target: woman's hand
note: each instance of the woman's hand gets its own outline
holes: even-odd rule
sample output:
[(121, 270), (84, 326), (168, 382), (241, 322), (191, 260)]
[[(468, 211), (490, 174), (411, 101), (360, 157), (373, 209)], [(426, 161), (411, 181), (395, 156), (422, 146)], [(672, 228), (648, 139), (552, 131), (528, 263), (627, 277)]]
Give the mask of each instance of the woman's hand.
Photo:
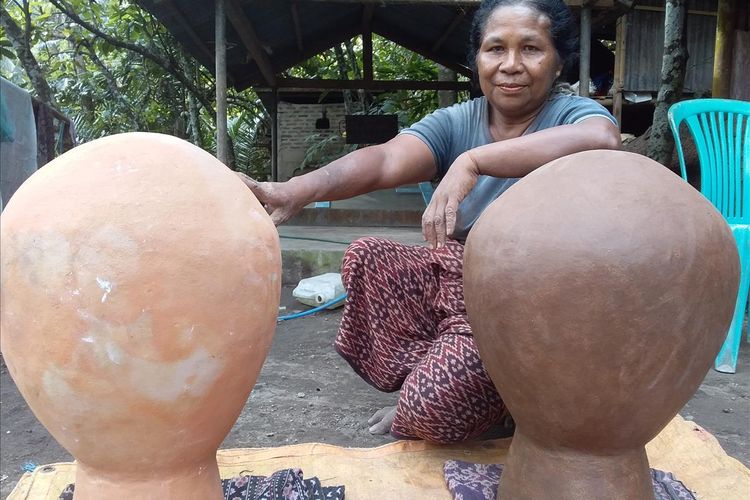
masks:
[(479, 173), (477, 165), (470, 153), (466, 152), (460, 155), (450, 167), (434, 192), (431, 200), (422, 217), (422, 228), (423, 236), (432, 248), (440, 248), (444, 246), (447, 238), (454, 232), (458, 206), (476, 184)]
[(305, 199), (290, 181), (284, 182), (259, 182), (240, 172), (235, 172), (248, 187), (256, 197), (261, 204), (265, 207), (275, 225), (279, 225), (285, 222), (300, 211), (307, 203)]

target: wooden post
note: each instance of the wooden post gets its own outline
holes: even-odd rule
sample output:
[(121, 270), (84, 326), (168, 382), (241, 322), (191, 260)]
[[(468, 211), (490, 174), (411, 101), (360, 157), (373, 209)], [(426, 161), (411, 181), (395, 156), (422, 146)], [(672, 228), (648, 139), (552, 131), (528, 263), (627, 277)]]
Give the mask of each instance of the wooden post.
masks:
[(712, 97), (717, 98), (728, 98), (730, 95), (732, 68), (732, 59), (734, 35), (736, 20), (736, 4), (735, 0), (718, 0), (716, 36), (715, 45), (712, 90)]
[(621, 131), (622, 129), (622, 113), (625, 70), (627, 30), (627, 15), (623, 15), (618, 18), (616, 26), (616, 40), (615, 63), (613, 99), (613, 114), (616, 119)]
[(580, 47), (579, 70), (579, 95), (589, 97), (590, 70), (591, 36), (591, 10), (587, 3), (581, 8), (580, 25)]
[(373, 59), (372, 36), (372, 31), (367, 31), (362, 34), (363, 40), (363, 79), (366, 81), (373, 81)]
[(271, 180), (277, 183), (279, 179), (278, 174), (278, 154), (279, 150), (278, 143), (278, 98), (279, 96), (277, 87), (272, 90), (272, 101), (270, 113), (271, 117)]
[(366, 5), (363, 10), (362, 29), (363, 50), (362, 54), (363, 60), (363, 80), (368, 81), (373, 81), (373, 59), (372, 36), (372, 27), (373, 5)]
[(228, 164), (227, 125), (227, 90), (226, 67), (226, 25), (225, 0), (215, 0), (215, 66), (216, 88), (216, 154), (218, 159), (224, 164)]

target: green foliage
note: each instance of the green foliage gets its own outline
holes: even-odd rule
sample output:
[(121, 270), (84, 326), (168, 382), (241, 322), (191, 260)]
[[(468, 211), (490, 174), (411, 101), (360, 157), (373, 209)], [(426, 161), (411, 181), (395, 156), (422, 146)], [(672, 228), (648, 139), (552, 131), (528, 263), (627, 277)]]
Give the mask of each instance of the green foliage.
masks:
[[(61, 111), (74, 122), (79, 143), (107, 135), (134, 130), (165, 133), (188, 139), (210, 152), (215, 151), (214, 78), (210, 71), (199, 65), (155, 18), (130, 0), (11, 0), (3, 6), (24, 34)], [(259, 179), (268, 178), (270, 171), (270, 130), (269, 118), (253, 89), (238, 92), (229, 88), (228, 132), (234, 146), (235, 168)], [(397, 113), (401, 126), (407, 126), (437, 107), (437, 92), (403, 91), (372, 95), (353, 91), (348, 94), (358, 113)], [(375, 34), (373, 38), (374, 78), (379, 79), (437, 79), (437, 67), (434, 63)], [(307, 78), (362, 78), (362, 39), (356, 36), (337, 50), (330, 49), (287, 71), (288, 76)], [(310, 146), (303, 165), (319, 166), (353, 149), (339, 135), (309, 137)], [(21, 62), (4, 33), (0, 33), (0, 75), (33, 92)]]
[[(125, 44), (142, 49), (167, 63), (170, 71), (141, 54), (114, 45), (74, 21), (51, 2), (34, 0), (29, 2), (9, 2), (5, 8), (19, 27), (25, 31), (26, 8), (31, 22), (28, 32), (31, 48), (52, 90), (60, 110), (74, 121), (78, 140), (83, 142), (107, 135), (135, 130), (165, 133), (187, 139), (210, 151), (215, 151), (215, 110), (198, 104), (199, 135), (190, 134), (189, 91), (176, 75), (183, 75), (200, 93), (192, 96), (197, 102), (212, 103), (214, 99), (214, 77), (186, 53), (158, 21), (135, 4), (124, 0), (113, 1), (66, 0), (62, 5), (102, 32)], [(268, 120), (257, 97), (251, 89), (243, 92), (230, 92), (230, 98), (238, 105), (230, 107), (229, 118), (234, 131), (254, 130)], [(31, 90), (31, 85), (8, 41), (4, 37), (0, 47), (3, 57), (0, 74), (20, 86)], [(235, 139), (235, 156), (244, 162), (237, 166), (246, 171), (270, 170), (269, 163), (256, 159), (262, 152), (255, 151), (252, 163), (248, 158), (248, 148), (239, 139)]]
[(235, 153), (235, 169), (244, 173), (257, 180), (269, 180), (271, 158), (270, 153), (271, 148), (270, 137), (266, 122), (256, 122), (256, 117), (250, 116), (249, 112), (243, 111), (237, 115), (229, 117), (228, 124), (228, 133), (233, 141)]
[(346, 144), (344, 137), (337, 134), (325, 134), (318, 133), (308, 136), (305, 140), (307, 150), (301, 166), (302, 169), (309, 168), (315, 168), (323, 166), (332, 161), (339, 158), (356, 149), (356, 145)]

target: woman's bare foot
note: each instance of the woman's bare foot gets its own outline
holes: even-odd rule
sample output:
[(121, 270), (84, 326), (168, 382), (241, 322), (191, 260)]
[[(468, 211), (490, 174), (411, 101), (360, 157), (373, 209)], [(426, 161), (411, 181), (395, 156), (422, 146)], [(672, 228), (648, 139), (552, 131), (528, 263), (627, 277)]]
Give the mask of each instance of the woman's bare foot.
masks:
[(396, 406), (386, 406), (373, 414), (368, 421), (368, 425), (370, 425), (369, 432), (375, 435), (383, 435), (389, 433), (396, 413)]

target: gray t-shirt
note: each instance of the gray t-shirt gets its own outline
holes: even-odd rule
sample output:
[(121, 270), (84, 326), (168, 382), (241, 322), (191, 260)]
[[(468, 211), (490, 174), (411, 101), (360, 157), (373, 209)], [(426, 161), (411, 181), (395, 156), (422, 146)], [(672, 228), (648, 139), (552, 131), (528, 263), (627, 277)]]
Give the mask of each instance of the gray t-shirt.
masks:
[[(490, 133), (486, 97), (480, 97), (472, 100), (436, 110), (408, 128), (403, 129), (400, 133), (414, 135), (423, 141), (433, 153), (437, 167), (438, 176), (442, 178), (458, 156), (468, 150), (494, 142)], [(599, 116), (606, 117), (616, 124), (614, 117), (600, 104), (590, 99), (573, 95), (561, 94), (553, 94), (524, 134), (560, 125), (577, 123), (590, 117)], [(460, 204), (458, 208), (456, 226), (452, 237), (463, 242), (474, 223), (488, 205), (516, 182), (519, 178), (499, 178), (488, 176), (480, 176), (474, 188)]]

